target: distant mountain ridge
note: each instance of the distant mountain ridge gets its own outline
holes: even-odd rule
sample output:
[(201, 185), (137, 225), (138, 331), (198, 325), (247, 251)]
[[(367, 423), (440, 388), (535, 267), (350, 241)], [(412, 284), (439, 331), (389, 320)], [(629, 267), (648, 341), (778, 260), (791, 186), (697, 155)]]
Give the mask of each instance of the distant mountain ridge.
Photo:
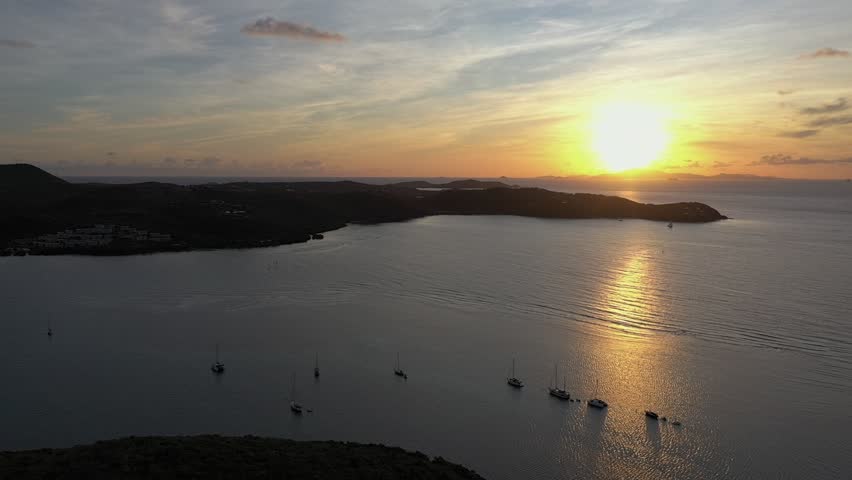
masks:
[(395, 187), (402, 188), (432, 188), (455, 189), (476, 189), (499, 188), (512, 188), (512, 186), (502, 182), (482, 180), (467, 179), (465, 180), (458, 180), (445, 183), (433, 183), (426, 181), (419, 180), (393, 183), (388, 185)]

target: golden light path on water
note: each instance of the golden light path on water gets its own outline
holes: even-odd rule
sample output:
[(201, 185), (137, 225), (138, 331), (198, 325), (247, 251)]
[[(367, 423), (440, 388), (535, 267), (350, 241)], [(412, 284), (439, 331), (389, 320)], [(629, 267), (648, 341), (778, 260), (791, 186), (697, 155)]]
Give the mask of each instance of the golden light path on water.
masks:
[[(588, 410), (584, 412), (583, 429), (587, 432), (598, 432), (587, 437), (592, 443), (581, 450), (591, 470), (596, 471), (599, 478), (643, 478), (642, 464), (651, 461), (673, 472), (688, 473), (692, 467), (684, 460), (702, 456), (703, 452), (688, 451), (677, 440), (683, 429), (666, 422), (645, 419), (644, 410), (653, 410), (672, 419), (680, 419), (696, 396), (696, 391), (683, 372), (678, 372), (676, 366), (676, 341), (648, 332), (665, 325), (665, 297), (659, 294), (665, 276), (651, 251), (645, 249), (627, 254), (611, 281), (600, 282), (598, 296), (602, 317), (608, 327), (602, 335), (590, 335), (585, 353), (598, 375), (585, 379), (581, 390), (606, 400), (611, 405), (604, 411)], [(566, 456), (579, 455), (571, 445), (566, 445)], [(637, 458), (635, 463), (616, 460), (626, 458)]]

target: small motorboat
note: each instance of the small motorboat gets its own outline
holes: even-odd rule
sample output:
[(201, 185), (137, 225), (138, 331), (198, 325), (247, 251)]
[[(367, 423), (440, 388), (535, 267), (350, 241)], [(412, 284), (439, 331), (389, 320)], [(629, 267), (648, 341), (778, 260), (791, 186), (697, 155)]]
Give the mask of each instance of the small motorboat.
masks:
[(658, 414), (652, 411), (647, 410), (643, 413), (645, 413), (645, 416), (655, 420), (659, 419), (658, 418)]
[(667, 227), (670, 229), (674, 228), (673, 227), (673, 223), (671, 222), (669, 223), (668, 223)]

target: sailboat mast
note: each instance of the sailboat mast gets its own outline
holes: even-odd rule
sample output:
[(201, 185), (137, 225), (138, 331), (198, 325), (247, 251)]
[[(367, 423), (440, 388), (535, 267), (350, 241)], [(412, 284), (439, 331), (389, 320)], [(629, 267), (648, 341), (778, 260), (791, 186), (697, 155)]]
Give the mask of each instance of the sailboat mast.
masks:
[(217, 342), (215, 349), (216, 364), (217, 363), (219, 363), (219, 345)]
[(513, 358), (512, 363), (512, 378), (515, 378), (515, 358)]
[(296, 375), (294, 372), (292, 376), (291, 396), (291, 401), (295, 401), (296, 387)]

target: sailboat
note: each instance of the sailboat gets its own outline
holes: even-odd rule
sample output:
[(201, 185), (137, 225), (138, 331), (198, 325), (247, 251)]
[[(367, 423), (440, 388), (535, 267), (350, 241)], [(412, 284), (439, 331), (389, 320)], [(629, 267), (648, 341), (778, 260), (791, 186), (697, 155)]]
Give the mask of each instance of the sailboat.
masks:
[(402, 378), (407, 379), (407, 374), (401, 369), (400, 364), (399, 353), (397, 353), (396, 365), (394, 370), (394, 374), (397, 376), (404, 377)]
[(303, 410), (302, 405), (296, 401), (296, 374), (294, 373), (292, 377), (291, 398), (290, 407), (291, 411), (297, 414), (301, 414)]
[(511, 376), (507, 380), (508, 385), (517, 388), (522, 388), (524, 385), (522, 381), (515, 377), (515, 360), (513, 357), (512, 364)]
[(225, 367), (223, 363), (219, 359), (219, 344), (216, 344), (216, 359), (215, 363), (211, 367), (211, 371), (217, 374), (221, 374), (225, 372)]
[(318, 352), (316, 355), (315, 361), (314, 376), (315, 378), (319, 378), (320, 374), (320, 372), (318, 364)]
[(566, 383), (564, 375), (563, 378), (563, 387), (560, 389), (557, 384), (558, 365), (554, 365), (554, 370), (553, 385), (549, 389), (549, 394), (562, 400), (570, 400), (570, 395), (566, 389)]
[[(601, 409), (608, 407), (608, 404), (604, 401), (596, 397), (596, 394), (594, 399), (592, 399), (587, 402), (590, 407)], [(596, 381), (595, 394), (597, 393), (598, 387), (597, 379)]]

